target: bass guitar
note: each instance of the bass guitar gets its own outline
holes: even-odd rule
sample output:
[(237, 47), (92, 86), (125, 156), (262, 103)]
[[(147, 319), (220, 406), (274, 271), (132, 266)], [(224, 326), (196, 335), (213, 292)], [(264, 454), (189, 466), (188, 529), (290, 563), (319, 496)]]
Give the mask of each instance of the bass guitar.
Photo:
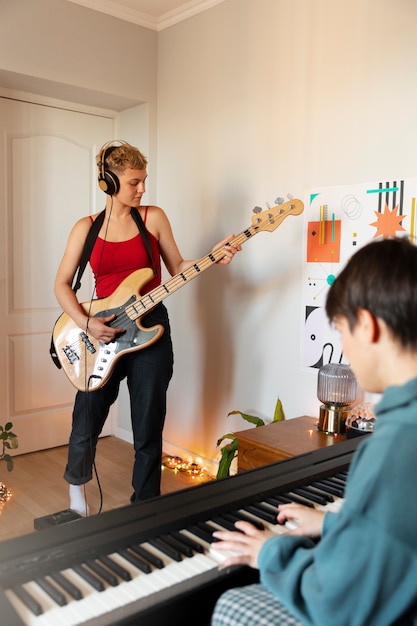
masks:
[[(88, 330), (79, 328), (66, 313), (62, 313), (56, 322), (53, 331), (53, 340), (57, 356), (64, 372), (75, 388), (81, 391), (92, 391), (100, 388), (106, 383), (118, 359), (127, 353), (145, 348), (158, 340), (164, 329), (160, 324), (147, 328), (141, 324), (142, 318), (167, 297), (222, 259), (224, 255), (223, 247), (208, 254), (148, 293), (141, 295), (141, 290), (154, 276), (151, 268), (140, 269), (130, 274), (110, 296), (81, 304), (90, 317), (105, 317), (115, 315), (110, 325), (125, 329), (115, 340), (107, 344), (102, 343), (89, 334)], [(264, 231), (274, 231), (288, 215), (298, 215), (303, 212), (304, 206), (301, 200), (292, 199), (287, 202), (257, 213), (252, 218), (252, 225), (229, 241), (227, 245), (241, 245), (257, 233)]]

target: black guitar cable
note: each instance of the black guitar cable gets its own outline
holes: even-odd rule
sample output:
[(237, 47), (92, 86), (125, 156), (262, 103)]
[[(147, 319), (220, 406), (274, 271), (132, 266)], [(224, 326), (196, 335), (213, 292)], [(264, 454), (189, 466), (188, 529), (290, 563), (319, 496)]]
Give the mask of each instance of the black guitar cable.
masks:
[[(92, 466), (96, 479), (99, 492), (100, 501), (98, 513), (97, 514), (101, 513), (103, 506), (103, 494), (95, 459), (93, 455), (92, 432), (89, 408), (89, 401), (90, 385), (92, 376), (88, 375), (87, 364), (87, 346), (85, 342), (84, 349), (84, 385), (86, 396), (86, 420), (90, 425), (89, 429), (90, 433), (89, 443), (90, 441), (90, 453), (92, 460)], [(89, 303), (87, 314), (86, 334), (88, 335), (88, 329), (93, 301), (96, 294), (96, 283), (99, 276), (105, 245), (107, 238), (108, 229), (113, 207), (113, 197), (111, 197), (111, 204), (108, 218), (106, 222), (104, 237), (102, 243), (94, 286)], [(86, 488), (84, 483), (84, 495), (86, 506), (86, 515), (88, 510), (88, 505), (86, 493)]]

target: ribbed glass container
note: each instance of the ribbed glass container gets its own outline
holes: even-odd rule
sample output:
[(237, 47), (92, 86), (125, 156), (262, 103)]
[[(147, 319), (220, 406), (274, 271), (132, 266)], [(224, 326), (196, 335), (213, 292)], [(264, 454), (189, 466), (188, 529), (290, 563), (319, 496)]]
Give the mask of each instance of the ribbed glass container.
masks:
[(352, 371), (348, 365), (342, 364), (329, 363), (321, 367), (318, 374), (317, 392), (317, 396), (320, 401), (325, 404), (337, 407), (348, 405), (355, 401), (357, 393), (357, 381)]
[(345, 433), (345, 423), (352, 403), (356, 400), (357, 392), (357, 381), (350, 367), (346, 365), (330, 363), (321, 367), (318, 374), (317, 393), (318, 399), (323, 403), (320, 407), (320, 414), (318, 428), (322, 431), (330, 434), (341, 433)]

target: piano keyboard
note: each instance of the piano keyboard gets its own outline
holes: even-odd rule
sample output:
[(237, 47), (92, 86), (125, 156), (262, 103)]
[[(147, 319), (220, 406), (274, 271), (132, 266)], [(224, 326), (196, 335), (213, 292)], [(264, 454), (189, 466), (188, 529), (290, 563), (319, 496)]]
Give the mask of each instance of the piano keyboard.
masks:
[[(44, 574), (6, 588), (4, 593), (25, 626), (104, 626), (116, 623), (182, 593), (193, 587), (204, 585), (219, 577), (218, 567), (226, 555), (216, 550), (212, 533), (217, 529), (234, 529), (234, 522), (238, 519), (246, 519), (260, 527), (267, 528), (278, 534), (286, 532), (286, 528), (277, 524), (277, 505), (286, 502), (296, 502), (323, 510), (338, 511), (342, 503), (346, 477), (346, 470), (329, 477), (315, 480), (304, 486), (297, 486), (234, 509), (221, 511), (210, 517), (196, 521), (176, 530), (168, 531), (140, 543), (129, 543), (110, 553), (95, 556), (80, 563)], [(73, 522), (75, 530), (80, 522)]]

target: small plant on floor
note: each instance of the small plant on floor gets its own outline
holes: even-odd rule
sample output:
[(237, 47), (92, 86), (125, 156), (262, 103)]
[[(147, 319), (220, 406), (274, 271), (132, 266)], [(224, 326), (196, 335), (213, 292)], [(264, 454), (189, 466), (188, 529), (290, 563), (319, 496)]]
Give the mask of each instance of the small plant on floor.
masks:
[[(216, 477), (218, 479), (226, 477), (230, 475), (230, 469), (233, 459), (237, 456), (238, 444), (238, 439), (233, 433), (229, 433), (222, 436), (217, 442), (217, 448), (224, 440), (228, 439), (231, 441), (220, 448), (221, 456)], [(255, 425), (255, 427), (264, 426), (265, 424), (264, 420), (256, 416), (249, 415), (237, 410), (229, 412), (227, 416), (238, 414), (246, 421)], [(285, 418), (283, 411), (282, 404), (278, 397), (272, 422), (276, 422), (283, 421)]]
[(13, 424), (9, 421), (4, 427), (0, 424), (0, 461), (6, 461), (8, 471), (12, 471), (14, 466), (14, 462), (11, 456), (8, 451), (14, 449), (18, 449), (18, 440), (16, 434), (12, 432)]

